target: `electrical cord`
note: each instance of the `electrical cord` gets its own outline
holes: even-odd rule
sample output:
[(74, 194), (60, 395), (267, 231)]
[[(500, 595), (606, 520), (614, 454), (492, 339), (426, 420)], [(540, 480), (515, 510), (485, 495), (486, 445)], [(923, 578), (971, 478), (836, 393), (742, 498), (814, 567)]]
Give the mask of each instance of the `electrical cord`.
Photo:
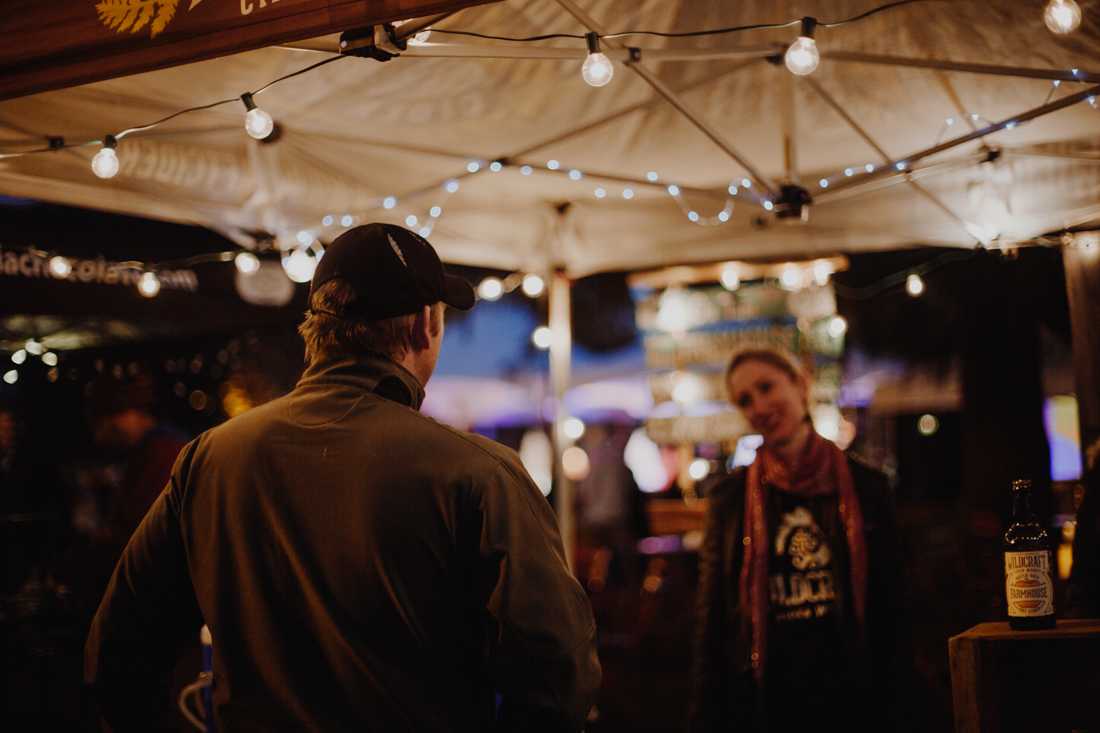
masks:
[(183, 716), (195, 727), (204, 733), (208, 730), (204, 721), (191, 710), (190, 699), (191, 697), (200, 693), (206, 688), (212, 685), (213, 679), (212, 675), (205, 671), (199, 674), (199, 679), (183, 688), (178, 699), (178, 706)]
[[(779, 30), (789, 28), (800, 24), (802, 20), (797, 19), (782, 23), (753, 24), (695, 31), (677, 32), (667, 32), (647, 30), (630, 30), (604, 34), (600, 34), (599, 38), (617, 38), (638, 35), (671, 38), (684, 38), (726, 34), (759, 30)], [(561, 38), (584, 40), (586, 36), (582, 34), (557, 33), (523, 37), (500, 36), (469, 31), (432, 28), (433, 33), (467, 36), (485, 39), (515, 42), (533, 42)], [(817, 21), (817, 27), (833, 28), (856, 22), (881, 12), (897, 7), (920, 2), (942, 2), (946, 0), (899, 0), (874, 8), (854, 16), (836, 21)]]

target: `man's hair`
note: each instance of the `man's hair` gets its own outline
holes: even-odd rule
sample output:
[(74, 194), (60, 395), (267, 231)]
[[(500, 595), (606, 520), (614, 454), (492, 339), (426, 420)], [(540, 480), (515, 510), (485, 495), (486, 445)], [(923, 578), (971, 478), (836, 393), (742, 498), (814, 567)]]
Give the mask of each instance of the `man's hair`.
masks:
[[(371, 321), (344, 316), (346, 308), (357, 296), (351, 285), (343, 278), (334, 278), (323, 285), (310, 297), (310, 309), (298, 330), (304, 341), (306, 362), (310, 364), (324, 358), (352, 357), (372, 353), (382, 354), (396, 361), (402, 359), (412, 348), (412, 330), (416, 315), (412, 314)], [(438, 332), (442, 318), (443, 304), (437, 303), (432, 305), (431, 328), (433, 334)]]

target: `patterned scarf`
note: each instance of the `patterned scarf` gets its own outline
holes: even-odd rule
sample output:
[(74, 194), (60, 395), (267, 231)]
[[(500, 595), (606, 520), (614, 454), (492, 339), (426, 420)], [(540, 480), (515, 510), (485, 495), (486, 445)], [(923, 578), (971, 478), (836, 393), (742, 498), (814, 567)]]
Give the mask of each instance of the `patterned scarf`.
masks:
[(768, 607), (768, 572), (769, 550), (765, 486), (773, 487), (804, 497), (837, 494), (838, 508), (848, 544), (853, 602), (858, 623), (862, 627), (865, 615), (868, 565), (862, 513), (844, 453), (832, 443), (813, 432), (796, 471), (792, 473), (768, 448), (762, 448), (748, 470), (745, 497), (745, 533), (742, 541), (745, 546), (740, 577), (740, 592), (743, 623), (748, 625), (751, 636), (751, 658), (754, 676), (759, 682), (762, 678), (767, 645)]

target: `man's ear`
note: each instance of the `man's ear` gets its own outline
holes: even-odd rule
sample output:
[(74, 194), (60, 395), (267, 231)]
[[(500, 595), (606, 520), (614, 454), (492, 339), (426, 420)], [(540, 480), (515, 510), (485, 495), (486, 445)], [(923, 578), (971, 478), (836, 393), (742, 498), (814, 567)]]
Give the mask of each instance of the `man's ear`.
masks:
[(425, 305), (415, 315), (412, 326), (411, 343), (414, 351), (420, 351), (429, 348), (431, 341), (431, 305)]

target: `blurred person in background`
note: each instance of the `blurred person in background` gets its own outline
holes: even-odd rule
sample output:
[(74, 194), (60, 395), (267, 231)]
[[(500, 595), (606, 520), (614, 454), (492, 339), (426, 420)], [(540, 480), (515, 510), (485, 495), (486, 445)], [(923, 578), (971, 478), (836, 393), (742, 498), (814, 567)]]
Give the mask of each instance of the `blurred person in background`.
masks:
[(897, 663), (899, 574), (891, 492), (884, 476), (849, 457), (815, 431), (809, 414), (810, 382), (806, 371), (787, 353), (769, 349), (753, 349), (735, 353), (725, 374), (730, 400), (764, 441), (754, 461), (709, 489), (705, 540), (701, 549), (693, 685), (689, 722), (691, 731), (781, 731), (815, 729), (891, 730), (895, 690), (890, 689)]
[(108, 461), (119, 466), (120, 473), (101, 509), (103, 513), (96, 531), (96, 539), (120, 553), (145, 514), (167, 484), (175, 459), (188, 440), (184, 434), (158, 420), (154, 412), (154, 387), (150, 377), (141, 372), (129, 381), (104, 373), (91, 382), (85, 407), (94, 443)]

